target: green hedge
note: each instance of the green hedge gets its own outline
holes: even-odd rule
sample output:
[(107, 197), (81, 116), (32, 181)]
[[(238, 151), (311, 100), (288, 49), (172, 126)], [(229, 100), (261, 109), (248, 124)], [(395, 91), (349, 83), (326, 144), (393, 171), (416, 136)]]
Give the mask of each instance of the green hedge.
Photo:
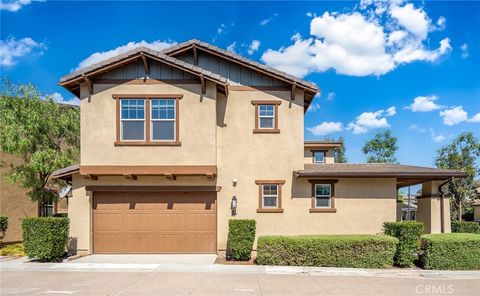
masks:
[(404, 221), (402, 222), (385, 222), (383, 226), (384, 232), (387, 236), (388, 235), (395, 237), (399, 240), (394, 258), (394, 263), (399, 266), (412, 266), (417, 258), (420, 247), (420, 238), (423, 233), (423, 224), (415, 221)]
[(69, 233), (69, 218), (39, 217), (31, 217), (31, 218), (22, 219), (23, 241), (25, 253), (29, 258), (33, 258), (42, 261), (52, 261), (64, 255)]
[(473, 233), (480, 234), (480, 223), (471, 221), (453, 221), (451, 224), (453, 234), (454, 233)]
[(229, 222), (228, 244), (228, 248), (229, 256), (236, 260), (248, 260), (251, 258), (251, 254), (255, 238), (256, 228), (256, 220), (240, 219), (230, 219)]
[(317, 266), (334, 267), (377, 268), (383, 268), (392, 266), (398, 240), (394, 237), (383, 235), (309, 235), (305, 236), (263, 236), (258, 238), (257, 247), (257, 263), (263, 265)]
[(8, 227), (8, 217), (4, 216), (0, 216), (0, 241), (4, 238), (6, 231)]
[(422, 236), (421, 245), (420, 262), (423, 268), (428, 269), (461, 270), (476, 270), (480, 269), (480, 234), (462, 233), (449, 233), (445, 234), (430, 234)]

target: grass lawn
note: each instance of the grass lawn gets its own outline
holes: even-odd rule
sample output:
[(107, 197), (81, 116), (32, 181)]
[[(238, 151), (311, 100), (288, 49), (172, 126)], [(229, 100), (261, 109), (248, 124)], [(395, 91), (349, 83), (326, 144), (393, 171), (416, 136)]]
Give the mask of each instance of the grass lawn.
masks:
[(18, 243), (14, 244), (4, 245), (0, 247), (0, 256), (19, 256), (17, 257), (24, 256), (24, 253), (23, 246), (21, 243)]

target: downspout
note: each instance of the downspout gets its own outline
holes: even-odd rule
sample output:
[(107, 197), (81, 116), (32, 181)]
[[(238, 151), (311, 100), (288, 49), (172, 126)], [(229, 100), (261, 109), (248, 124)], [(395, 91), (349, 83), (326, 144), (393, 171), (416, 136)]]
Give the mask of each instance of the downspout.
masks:
[(440, 212), (441, 222), (441, 233), (445, 233), (445, 226), (444, 215), (445, 217), (444, 210), (445, 206), (444, 205), (444, 198), (445, 194), (442, 189), (442, 187), (451, 181), (452, 177), (451, 177), (446, 180), (446, 181), (439, 185), (439, 191), (441, 194), (440, 208), (441, 214)]

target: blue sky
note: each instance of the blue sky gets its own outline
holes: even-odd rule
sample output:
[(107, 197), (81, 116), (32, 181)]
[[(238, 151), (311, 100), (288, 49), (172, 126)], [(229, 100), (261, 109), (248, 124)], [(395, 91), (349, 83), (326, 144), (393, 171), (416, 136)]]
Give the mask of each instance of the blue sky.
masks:
[(480, 138), (480, 2), (436, 1), (410, 3), (398, 0), (386, 4), (370, 0), (341, 2), (148, 2), (42, 1), (2, 1), (1, 18), (1, 43), (0, 58), (1, 74), (14, 82), (31, 82), (39, 88), (43, 94), (54, 94), (56, 99), (73, 102), (72, 95), (57, 85), (59, 78), (81, 65), (86, 65), (142, 42), (154, 48), (162, 48), (169, 44), (195, 38), (232, 50), (248, 57), (315, 82), (322, 90), (305, 117), (305, 139), (343, 136), (346, 140), (348, 162), (364, 162), (365, 158), (361, 151), (363, 144), (377, 132), (389, 127), (399, 139), (398, 159), (401, 163), (431, 166), (436, 149), (449, 142), (462, 131), (472, 131)]

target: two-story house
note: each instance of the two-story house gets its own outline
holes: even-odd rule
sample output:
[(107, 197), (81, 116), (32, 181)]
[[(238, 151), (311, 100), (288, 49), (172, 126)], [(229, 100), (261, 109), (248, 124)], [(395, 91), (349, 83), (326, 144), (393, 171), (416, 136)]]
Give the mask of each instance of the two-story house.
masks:
[(73, 182), (73, 197), (69, 200), (70, 234), (76, 241), (78, 254), (103, 253), (216, 253), (227, 248), (228, 220), (232, 218), (247, 218), (257, 220), (257, 235), (274, 235), (376, 233), (381, 231), (383, 222), (396, 220), (397, 189), (412, 184), (424, 183), (424, 202), (419, 202), (419, 218), (426, 223), (426, 232), (449, 231), (448, 202), (438, 191), (438, 185), (452, 176), (463, 176), (462, 172), (429, 168), (386, 164), (336, 164), (332, 153), (341, 142), (304, 142), (304, 114), (319, 89), (315, 84), (286, 74), (198, 40), (191, 40), (159, 52), (141, 47), (62, 77), (60, 84), (81, 99), (81, 164), (57, 171), (53, 176)]

